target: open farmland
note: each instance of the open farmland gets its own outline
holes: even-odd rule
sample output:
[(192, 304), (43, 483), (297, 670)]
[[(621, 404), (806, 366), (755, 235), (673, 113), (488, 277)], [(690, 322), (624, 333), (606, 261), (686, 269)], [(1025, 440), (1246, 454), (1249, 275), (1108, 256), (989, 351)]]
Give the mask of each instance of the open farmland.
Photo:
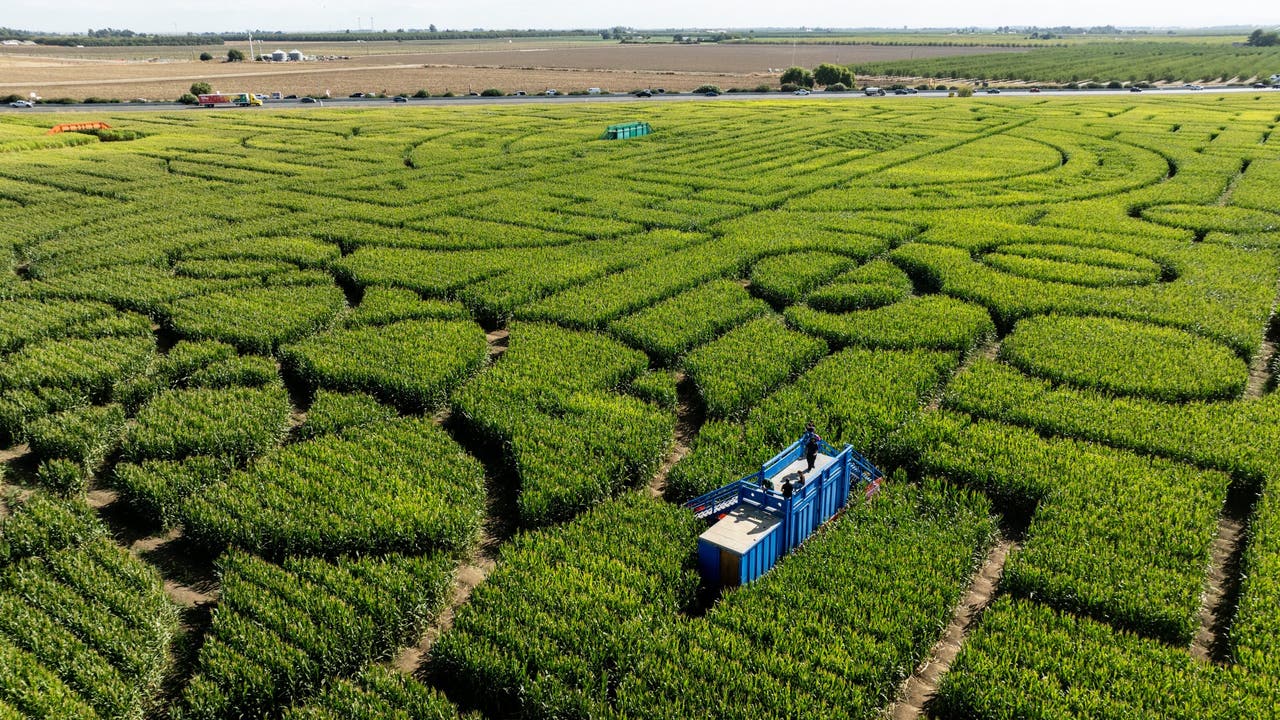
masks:
[[(44, 134), (53, 116), (7, 115), (0, 127), (0, 596), (0, 718), (458, 717), (585, 718), (1271, 718), (1280, 700), (1280, 395), (1276, 394), (1280, 249), (1280, 103), (1262, 96), (817, 100), (659, 104), (129, 113), (103, 118), (142, 137), (118, 143), (79, 133)], [(756, 583), (718, 594), (701, 587), (694, 563), (700, 523), (679, 503), (751, 472), (800, 434), (807, 419), (833, 444), (851, 443), (892, 474), (877, 498), (852, 506)], [(647, 120), (654, 134), (626, 141), (599, 140), (606, 124)]]
[(298, 63), (236, 63), (195, 61), (201, 49), (223, 59), (229, 46), (247, 50), (246, 43), (204, 48), (81, 48), (26, 46), (0, 48), (0, 94), (35, 92), (44, 97), (83, 97), (177, 99), (195, 81), (208, 81), (220, 90), (348, 95), (353, 92), (411, 93), (423, 87), (436, 95), (449, 91), (460, 93), (494, 87), (510, 92), (522, 90), (532, 93), (555, 87), (565, 92), (596, 87), (621, 93), (645, 86), (687, 91), (703, 84), (750, 88), (762, 83), (775, 86), (783, 68), (793, 65), (812, 67), (822, 63), (865, 63), (998, 52), (1025, 52), (1019, 49), (958, 46), (797, 45), (763, 44), (622, 44), (597, 40), (524, 39), (520, 41), (445, 41), (389, 43), (303, 43), (284, 46), (317, 56), (342, 55), (345, 59)]

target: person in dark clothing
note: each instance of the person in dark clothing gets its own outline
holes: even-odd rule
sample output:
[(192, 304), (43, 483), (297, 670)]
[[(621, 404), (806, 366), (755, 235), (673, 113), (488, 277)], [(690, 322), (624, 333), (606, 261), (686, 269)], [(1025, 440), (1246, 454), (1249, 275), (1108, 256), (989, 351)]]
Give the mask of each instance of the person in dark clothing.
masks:
[(804, 451), (807, 464), (806, 472), (813, 471), (821, 439), (816, 433), (814, 424), (811, 422), (807, 422), (802, 444)]

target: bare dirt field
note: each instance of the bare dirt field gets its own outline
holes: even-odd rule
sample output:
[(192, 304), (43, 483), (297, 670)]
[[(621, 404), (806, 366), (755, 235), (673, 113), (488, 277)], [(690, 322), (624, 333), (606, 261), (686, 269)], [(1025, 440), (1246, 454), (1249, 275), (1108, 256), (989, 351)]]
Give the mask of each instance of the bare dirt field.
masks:
[[(401, 47), (394, 52), (347, 55), (347, 59), (294, 63), (230, 63), (172, 59), (148, 61), (109, 57), (102, 48), (25, 48), (0, 50), (0, 95), (36, 93), (43, 97), (87, 97), (173, 99), (185, 92), (193, 81), (209, 81), (216, 90), (346, 95), (355, 92), (413, 92), (423, 87), (432, 93), (477, 91), (490, 87), (538, 92), (552, 87), (566, 92), (594, 87), (619, 93), (646, 86), (686, 91), (703, 84), (749, 88), (763, 83), (776, 86), (779, 72), (790, 64), (812, 67), (824, 62), (847, 63), (914, 57), (935, 57), (998, 51), (992, 48), (843, 45), (632, 45), (589, 43), (526, 43), (506, 47), (493, 43), (477, 43), (469, 50), (455, 43), (443, 48)], [(373, 50), (357, 43), (350, 45), (351, 53)], [(138, 47), (123, 50), (136, 55)]]

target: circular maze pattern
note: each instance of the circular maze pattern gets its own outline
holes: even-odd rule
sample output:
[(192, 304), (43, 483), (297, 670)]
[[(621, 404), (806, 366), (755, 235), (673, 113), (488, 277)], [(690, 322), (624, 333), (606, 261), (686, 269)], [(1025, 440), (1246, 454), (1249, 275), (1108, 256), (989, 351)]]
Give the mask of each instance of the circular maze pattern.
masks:
[(1115, 250), (1053, 244), (1017, 243), (998, 247), (994, 252), (984, 255), (981, 261), (994, 269), (1035, 280), (1066, 283), (1088, 287), (1124, 286), (1148, 284), (1158, 281), (1162, 275), (1162, 268), (1158, 263), (1134, 254)]
[(1158, 224), (1201, 232), (1272, 232), (1280, 230), (1280, 214), (1261, 210), (1227, 206), (1209, 206), (1178, 204), (1152, 206), (1141, 211), (1143, 219)]
[(1059, 382), (1121, 395), (1138, 396), (1173, 402), (1232, 398), (1241, 394), (1248, 379), (1248, 367), (1226, 347), (1181, 330), (1110, 318), (1049, 315), (1020, 321), (1001, 346), (1001, 357), (1028, 374)]

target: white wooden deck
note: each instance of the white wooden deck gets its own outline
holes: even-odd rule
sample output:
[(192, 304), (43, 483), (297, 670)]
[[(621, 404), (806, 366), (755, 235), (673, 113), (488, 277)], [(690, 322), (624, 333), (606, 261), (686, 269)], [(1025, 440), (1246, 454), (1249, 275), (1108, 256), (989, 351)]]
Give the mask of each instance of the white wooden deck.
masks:
[(740, 505), (703, 533), (700, 538), (739, 555), (744, 554), (769, 532), (781, 522), (780, 517), (748, 505)]

